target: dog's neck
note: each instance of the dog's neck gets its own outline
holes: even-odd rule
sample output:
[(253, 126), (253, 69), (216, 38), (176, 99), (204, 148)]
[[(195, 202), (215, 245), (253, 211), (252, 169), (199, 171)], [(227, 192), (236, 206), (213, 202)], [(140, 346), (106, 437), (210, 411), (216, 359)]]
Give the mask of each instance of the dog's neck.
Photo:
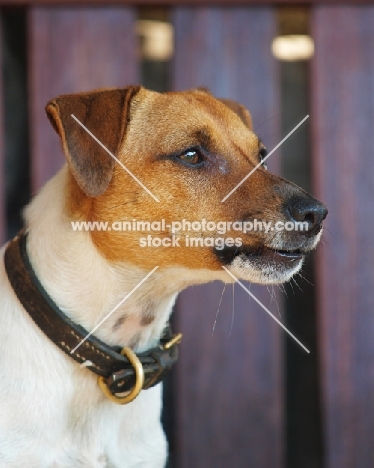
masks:
[[(27, 248), (31, 261), (39, 279), (56, 304), (74, 321), (90, 331), (120, 303), (145, 277), (150, 272), (132, 265), (113, 265), (103, 258), (94, 246), (89, 231), (73, 231), (65, 213), (67, 170), (65, 166), (43, 189), (27, 208), (25, 213), (26, 223), (29, 231)], [(169, 318), (177, 293), (188, 284), (176, 284), (176, 271), (162, 272), (156, 271), (113, 312), (95, 332), (96, 336), (111, 345), (128, 346), (140, 352), (155, 346)]]

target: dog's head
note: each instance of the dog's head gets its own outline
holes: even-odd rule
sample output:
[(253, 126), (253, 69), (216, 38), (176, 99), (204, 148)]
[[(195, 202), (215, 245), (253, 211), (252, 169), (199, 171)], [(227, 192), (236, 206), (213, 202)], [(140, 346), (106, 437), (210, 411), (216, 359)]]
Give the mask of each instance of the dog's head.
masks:
[[(269, 283), (284, 282), (300, 269), (305, 254), (317, 245), (327, 211), (323, 204), (292, 183), (267, 171), (261, 163), (266, 155), (266, 148), (252, 130), (251, 117), (245, 107), (228, 100), (218, 100), (204, 89), (160, 94), (140, 87), (130, 87), (122, 89), (100, 90), (81, 94), (61, 96), (47, 104), (48, 116), (61, 138), (70, 171), (67, 204), (68, 219), (108, 222), (109, 230), (95, 230), (90, 233), (94, 243), (104, 256), (114, 262), (129, 262), (148, 269), (182, 267), (194, 272), (204, 271), (207, 280), (222, 279), (222, 265), (240, 277), (254, 282)], [(135, 230), (137, 221), (154, 222), (151, 232)], [(226, 197), (252, 170), (253, 172), (231, 195)], [(92, 134), (116, 157), (117, 161), (94, 139)], [(72, 114), (84, 125), (86, 130), (73, 118)]]

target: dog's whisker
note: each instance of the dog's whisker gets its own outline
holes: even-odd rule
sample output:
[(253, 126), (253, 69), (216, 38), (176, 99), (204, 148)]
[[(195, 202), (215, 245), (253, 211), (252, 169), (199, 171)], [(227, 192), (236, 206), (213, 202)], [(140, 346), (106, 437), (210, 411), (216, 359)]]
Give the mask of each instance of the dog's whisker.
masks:
[[(271, 290), (269, 285), (266, 285), (266, 288), (268, 292), (270, 297), (270, 302), (269, 307), (270, 309), (273, 303), (273, 302), (277, 302), (275, 300), (275, 296), (274, 298), (273, 294), (274, 291), (272, 287), (272, 290)], [(279, 310), (278, 311), (279, 313)]]
[(270, 304), (270, 308), (272, 304), (273, 303), (273, 301), (276, 306), (278, 313), (279, 317), (282, 317), (281, 310), (278, 303), (274, 287), (274, 285), (271, 285), (271, 291), (267, 285), (267, 289), (269, 293), (271, 299)]
[(326, 237), (322, 236), (321, 240), (320, 241), (321, 247), (322, 249), (325, 245), (330, 248), (331, 248), (330, 244)]
[(272, 120), (276, 118), (281, 116), (282, 114), (280, 113), (278, 113), (274, 115), (261, 122), (261, 123), (254, 128), (254, 132), (258, 133), (257, 130), (262, 126)]
[(302, 288), (300, 286), (296, 280), (296, 279), (294, 276), (292, 279), (296, 286), (302, 293), (304, 292)]
[(272, 292), (274, 297), (274, 301), (276, 305), (278, 312), (279, 317), (282, 317), (282, 312), (277, 299), (276, 293), (274, 287), (274, 285), (272, 285)]
[(314, 287), (314, 284), (310, 281), (309, 280), (301, 271), (298, 274), (298, 276), (300, 276), (302, 280), (306, 282), (313, 287)]
[[(123, 202), (119, 204), (111, 206), (108, 207), (108, 211), (112, 209), (118, 208), (122, 206), (124, 206), (128, 204), (132, 204), (136, 203), (137, 199), (138, 198), (133, 198), (135, 199), (130, 199)], [(127, 192), (123, 192), (122, 195), (123, 195)]]
[(224, 283), (223, 288), (217, 310), (214, 323), (213, 326), (212, 333), (212, 337), (213, 337), (216, 326), (217, 321), (220, 309), (221, 303), (222, 303), (223, 295), (225, 291), (226, 287), (226, 283)]
[(286, 297), (288, 299), (289, 297), (285, 288), (283, 284), (278, 284), (278, 287), (280, 290)]
[(323, 227), (323, 233), (322, 237), (324, 237), (325, 234), (327, 234), (333, 237), (334, 237), (334, 239), (336, 238), (336, 234), (330, 229), (326, 227)]
[(295, 292), (292, 282), (292, 277), (291, 279), (288, 283), (292, 291), (292, 295), (295, 296)]
[(229, 338), (230, 338), (233, 327), (235, 311), (235, 299), (234, 301), (235, 293), (235, 283), (233, 283), (232, 286), (232, 311), (231, 324), (229, 334)]
[(271, 300), (270, 301), (270, 306), (272, 305), (273, 301), (275, 302), (274, 290), (273, 286), (267, 285), (266, 284), (266, 288), (269, 294)]

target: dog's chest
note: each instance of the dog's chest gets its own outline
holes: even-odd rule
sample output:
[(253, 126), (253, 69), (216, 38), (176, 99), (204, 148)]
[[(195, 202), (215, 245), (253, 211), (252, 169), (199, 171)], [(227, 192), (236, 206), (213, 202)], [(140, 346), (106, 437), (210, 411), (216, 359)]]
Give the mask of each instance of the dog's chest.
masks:
[(26, 397), (30, 403), (27, 407), (14, 405), (14, 393), (9, 401), (0, 404), (0, 411), (3, 415), (6, 404), (10, 409), (5, 414), (5, 419), (0, 420), (0, 439), (6, 442), (5, 446), (0, 440), (0, 468), (18, 468), (22, 466), (34, 468), (163, 468), (166, 456), (166, 441), (160, 424), (161, 388), (157, 387), (143, 392), (133, 404), (123, 407), (102, 399), (101, 394), (96, 394), (96, 382), (82, 382), (74, 388), (74, 393), (66, 393), (67, 388), (60, 388), (67, 394), (62, 398), (57, 398), (57, 392), (50, 392), (41, 390), (42, 385), (47, 386), (46, 382), (40, 382), (40, 387), (33, 388), (39, 392), (38, 398), (26, 391)]
[(161, 406), (161, 387), (159, 386), (143, 392), (131, 405), (118, 406), (106, 401), (94, 406), (89, 413), (80, 411), (81, 406), (79, 400), (84, 400), (84, 393), (77, 398), (71, 410), (73, 414), (63, 432), (68, 435), (68, 439), (60, 442), (64, 452), (55, 458), (51, 467), (72, 468), (84, 467), (91, 468), (162, 468), (165, 462), (166, 452), (166, 446), (165, 437), (159, 422)]
[(30, 318), (21, 308), (5, 277), (5, 271), (0, 266), (0, 295), (1, 299), (0, 330), (0, 372), (5, 378), (0, 388), (0, 468), (18, 468), (23, 466), (37, 468), (163, 468), (166, 456), (166, 442), (160, 425), (161, 399), (161, 386), (143, 391), (135, 401), (129, 405), (119, 406), (105, 399), (97, 384), (96, 377), (87, 370), (82, 371), (76, 363), (68, 358), (35, 327)]

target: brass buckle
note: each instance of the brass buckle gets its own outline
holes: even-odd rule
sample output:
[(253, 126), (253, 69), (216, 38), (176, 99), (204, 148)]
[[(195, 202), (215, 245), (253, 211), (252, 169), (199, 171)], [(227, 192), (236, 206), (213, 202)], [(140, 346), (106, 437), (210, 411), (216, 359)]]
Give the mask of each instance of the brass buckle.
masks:
[(162, 347), (167, 350), (171, 348), (175, 345), (181, 343), (182, 337), (183, 336), (182, 333), (179, 333), (175, 335)]
[[(160, 347), (161, 350), (168, 350), (172, 348), (174, 346), (180, 343), (182, 339), (182, 333), (178, 333), (180, 334), (173, 335), (169, 341)], [(158, 372), (155, 374), (151, 380), (147, 382), (145, 389), (152, 387), (159, 378), (163, 371), (160, 367)]]
[(114, 394), (109, 390), (105, 381), (104, 377), (100, 376), (98, 378), (98, 382), (99, 386), (107, 398), (111, 401), (115, 403), (123, 405), (132, 402), (139, 394), (143, 387), (144, 381), (144, 370), (142, 364), (136, 354), (129, 348), (122, 348), (121, 354), (125, 355), (128, 359), (132, 365), (135, 371), (136, 378), (136, 382), (132, 390), (126, 395), (121, 397)]

